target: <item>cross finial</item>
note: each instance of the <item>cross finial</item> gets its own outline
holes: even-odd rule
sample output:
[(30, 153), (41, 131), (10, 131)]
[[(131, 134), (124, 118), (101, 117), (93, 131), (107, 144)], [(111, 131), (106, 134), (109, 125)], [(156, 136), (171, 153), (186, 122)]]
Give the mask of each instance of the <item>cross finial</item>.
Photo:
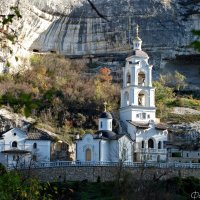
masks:
[(107, 106), (107, 102), (105, 100), (104, 105), (104, 112), (106, 112)]
[(137, 23), (136, 28), (136, 37), (139, 37), (139, 25)]

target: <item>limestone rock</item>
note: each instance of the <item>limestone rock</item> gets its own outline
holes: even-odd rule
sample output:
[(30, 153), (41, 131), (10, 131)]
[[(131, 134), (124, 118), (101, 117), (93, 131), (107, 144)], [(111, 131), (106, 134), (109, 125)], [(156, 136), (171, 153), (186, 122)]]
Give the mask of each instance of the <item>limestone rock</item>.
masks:
[[(138, 23), (140, 27), (140, 36), (143, 40), (143, 48), (150, 56), (151, 63), (155, 65), (155, 69), (162, 68), (172, 59), (183, 56), (190, 55), (187, 59), (193, 60), (192, 56), (196, 56), (197, 52), (187, 46), (194, 40), (191, 29), (200, 29), (199, 5), (199, 1), (183, 0), (92, 0), (92, 1), (101, 14), (104, 15), (107, 20), (99, 17), (96, 12), (92, 9), (87, 0), (45, 0), (41, 1), (37, 0), (19, 0), (19, 7), (23, 18), (15, 23), (12, 28), (18, 30), (19, 40), (20, 45), (14, 48), (14, 55), (19, 56), (28, 56), (27, 51), (46, 52), (56, 52), (71, 57), (83, 56), (87, 55), (114, 57), (119, 54), (125, 57), (132, 52), (132, 40), (135, 33), (134, 28)], [(8, 13), (9, 7), (16, 4), (17, 0), (3, 0), (3, 4), (1, 5), (0, 12), (4, 14)]]

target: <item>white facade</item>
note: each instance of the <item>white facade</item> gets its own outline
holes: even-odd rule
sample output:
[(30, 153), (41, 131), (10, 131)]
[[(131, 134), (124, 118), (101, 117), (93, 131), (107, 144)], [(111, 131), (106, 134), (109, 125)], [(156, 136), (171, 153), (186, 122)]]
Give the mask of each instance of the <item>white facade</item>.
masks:
[(133, 142), (131, 138), (129, 136), (125, 135), (119, 135), (113, 132), (112, 131), (112, 115), (108, 112), (104, 111), (101, 115), (99, 119), (99, 131), (98, 131), (94, 134), (85, 134), (81, 139), (77, 139), (76, 144), (76, 159), (77, 161), (86, 162), (119, 162), (120, 160), (124, 162), (132, 162), (133, 160)]
[(100, 118), (99, 121), (99, 130), (107, 130), (112, 131), (112, 118), (110, 119), (104, 118)]
[(134, 148), (134, 161), (138, 162), (155, 161), (167, 161), (167, 150), (165, 146), (167, 139), (168, 131), (164, 128), (160, 128), (155, 124), (157, 120), (155, 115), (156, 111), (155, 104), (155, 88), (152, 87), (152, 66), (147, 63), (149, 58), (146, 53), (142, 51), (142, 41), (138, 35), (138, 28), (137, 26), (136, 36), (133, 42), (134, 54), (126, 59), (126, 64), (123, 70), (123, 87), (121, 91), (121, 97), (120, 118), (127, 126), (127, 131), (131, 138), (135, 141)]
[(152, 65), (147, 64), (149, 58), (147, 54), (141, 50), (141, 46), (142, 42), (137, 33), (137, 34), (133, 42), (134, 46), (134, 54), (126, 59), (126, 64), (123, 70), (123, 87), (121, 91), (121, 98), (120, 115), (120, 119), (127, 124), (127, 120), (135, 121), (148, 122), (151, 118), (151, 120), (155, 120), (155, 88), (152, 87)]
[(134, 50), (134, 54), (126, 59), (126, 64), (123, 70), (123, 86), (121, 90), (120, 120), (127, 126), (128, 135), (119, 135), (112, 132), (112, 117), (110, 113), (106, 112), (103, 112), (99, 120), (99, 130), (95, 135), (87, 134), (76, 141), (76, 160), (83, 162), (96, 162), (109, 161), (117, 162), (121, 160), (132, 162), (163, 162), (167, 161), (167, 152), (166, 145), (168, 134), (166, 128), (158, 126), (161, 124), (156, 124), (155, 89), (152, 86), (152, 66), (148, 64), (148, 55), (142, 51), (142, 41), (138, 35), (138, 27), (136, 36), (133, 42)]
[(85, 134), (82, 139), (76, 141), (76, 160), (82, 162), (119, 162), (119, 160), (123, 161), (124, 162), (132, 162), (133, 160), (133, 148), (132, 150), (133, 142), (125, 135), (124, 135), (118, 139), (111, 139), (95, 138), (96, 135), (89, 134)]
[(6, 165), (12, 165), (29, 163), (31, 161), (29, 160), (40, 162), (46, 161), (50, 161), (51, 157), (51, 151), (52, 141), (49, 139), (45, 140), (33, 139), (29, 139), (27, 133), (17, 128), (14, 128), (3, 134), (1, 139), (0, 140), (0, 162), (4, 163)]

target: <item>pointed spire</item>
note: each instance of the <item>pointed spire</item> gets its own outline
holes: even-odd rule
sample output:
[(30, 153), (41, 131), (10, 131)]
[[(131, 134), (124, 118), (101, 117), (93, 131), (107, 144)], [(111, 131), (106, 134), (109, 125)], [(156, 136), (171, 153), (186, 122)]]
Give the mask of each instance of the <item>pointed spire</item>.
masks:
[(104, 112), (108, 111), (107, 110), (107, 102), (105, 100), (104, 105)]

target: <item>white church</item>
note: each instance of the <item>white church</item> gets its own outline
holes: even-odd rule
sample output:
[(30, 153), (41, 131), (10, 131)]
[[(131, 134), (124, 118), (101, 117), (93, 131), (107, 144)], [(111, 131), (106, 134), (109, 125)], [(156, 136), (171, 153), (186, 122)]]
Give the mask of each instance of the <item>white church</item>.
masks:
[(159, 119), (156, 118), (155, 95), (155, 88), (152, 87), (152, 65), (148, 64), (149, 57), (142, 49), (142, 41), (138, 35), (138, 25), (136, 31), (136, 35), (133, 41), (133, 54), (126, 59), (126, 64), (123, 70), (123, 86), (121, 90), (121, 94), (120, 119), (121, 123), (126, 130), (119, 134), (112, 132), (112, 117), (111, 113), (105, 111), (99, 118), (99, 131), (94, 134), (86, 134), (81, 138), (77, 138), (76, 143), (76, 160), (84, 162), (87, 161), (91, 162), (108, 161), (116, 161), (123, 160), (129, 162), (167, 162), (167, 153), (166, 144), (168, 137), (168, 132), (165, 126), (159, 123)]

